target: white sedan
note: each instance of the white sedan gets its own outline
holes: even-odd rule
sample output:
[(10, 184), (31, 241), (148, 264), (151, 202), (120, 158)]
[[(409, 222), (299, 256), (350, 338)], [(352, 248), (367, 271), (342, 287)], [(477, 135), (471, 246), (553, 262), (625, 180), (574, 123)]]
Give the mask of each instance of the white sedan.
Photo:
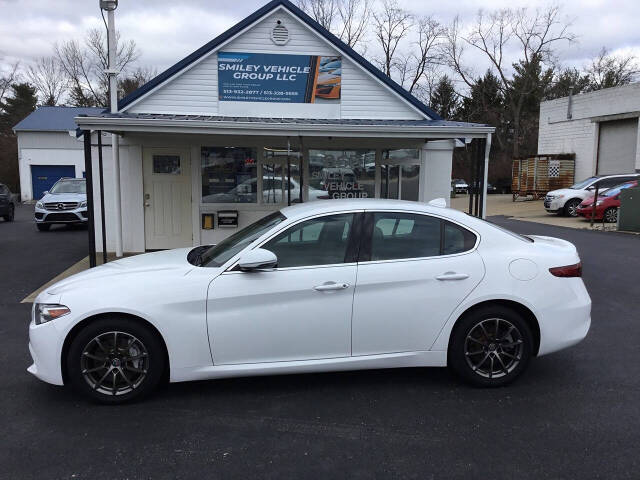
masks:
[(34, 302), (29, 347), (34, 362), (27, 370), (47, 383), (69, 385), (94, 400), (115, 404), (146, 395), (164, 381), (176, 382), (238, 376), (403, 367), (448, 366), (468, 382), (482, 386), (503, 386), (522, 374), (531, 358), (574, 345), (585, 337), (590, 325), (591, 302), (582, 280), (579, 256), (573, 244), (556, 238), (518, 235), (466, 214), (443, 207), (444, 199), (427, 204), (389, 200), (362, 199), (311, 202), (282, 209), (235, 233), (216, 246), (164, 251), (127, 258), (74, 275), (45, 289)]

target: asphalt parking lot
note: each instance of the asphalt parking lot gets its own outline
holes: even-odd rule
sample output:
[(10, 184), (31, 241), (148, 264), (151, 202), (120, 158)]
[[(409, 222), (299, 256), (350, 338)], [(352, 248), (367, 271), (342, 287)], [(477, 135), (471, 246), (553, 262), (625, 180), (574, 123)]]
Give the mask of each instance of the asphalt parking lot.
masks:
[(140, 479), (145, 478), (506, 478), (638, 478), (640, 429), (640, 236), (572, 229), (492, 217), (493, 221), (519, 232), (556, 236), (574, 242), (582, 255), (585, 282), (593, 300), (592, 327), (586, 340), (574, 348), (534, 360), (525, 376), (508, 388), (485, 390), (466, 387), (443, 369), (414, 369), (233, 379), (170, 385), (144, 402), (120, 407), (97, 406), (83, 401), (65, 389), (45, 384), (28, 375), (27, 327), (31, 305), (19, 303), (22, 298), (86, 254), (86, 230), (56, 228), (49, 232), (38, 232), (31, 220), (31, 206), (20, 206), (14, 223), (0, 223), (0, 359), (2, 367), (0, 478)]

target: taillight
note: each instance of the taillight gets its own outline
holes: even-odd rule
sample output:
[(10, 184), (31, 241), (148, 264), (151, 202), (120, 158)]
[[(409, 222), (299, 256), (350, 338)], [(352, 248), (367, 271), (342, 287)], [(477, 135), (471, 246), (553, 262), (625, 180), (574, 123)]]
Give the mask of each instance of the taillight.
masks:
[(571, 265), (549, 268), (551, 274), (557, 277), (582, 277), (582, 266), (580, 261), (579, 263)]

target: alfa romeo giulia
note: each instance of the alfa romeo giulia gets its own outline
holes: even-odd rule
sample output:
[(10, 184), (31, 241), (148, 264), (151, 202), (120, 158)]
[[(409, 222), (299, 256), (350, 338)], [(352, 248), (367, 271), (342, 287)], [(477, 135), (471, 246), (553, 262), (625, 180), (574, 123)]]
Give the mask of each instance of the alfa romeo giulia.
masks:
[(445, 207), (442, 199), (428, 203), (360, 199), (311, 202), (281, 209), (240, 230), (217, 245), (155, 252), (122, 259), (69, 277), (45, 289), (33, 304), (29, 346), (33, 362), (28, 371), (50, 384), (68, 385), (92, 399), (107, 403), (119, 403), (139, 398), (153, 391), (160, 383), (242, 376), (381, 368), (447, 366), (472, 385), (492, 387), (505, 385), (521, 375), (531, 359), (575, 344), (585, 337), (590, 325), (591, 302), (581, 277), (581, 263), (574, 245), (558, 238), (518, 235), (487, 222)]

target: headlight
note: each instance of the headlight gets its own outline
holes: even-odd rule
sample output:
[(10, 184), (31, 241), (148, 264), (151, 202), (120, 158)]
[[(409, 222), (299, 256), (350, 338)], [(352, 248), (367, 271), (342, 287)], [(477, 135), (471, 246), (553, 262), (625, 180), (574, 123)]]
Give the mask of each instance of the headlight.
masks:
[(70, 309), (64, 305), (54, 304), (35, 304), (33, 310), (34, 322), (38, 325), (54, 320), (70, 313)]
[(80, 201), (79, 208), (87, 207), (87, 201), (82, 201), (81, 203)]
[(36, 204), (36, 208), (43, 209), (43, 203), (40, 201), (39, 200)]
[(557, 199), (560, 199), (564, 197), (564, 195), (562, 194), (558, 195), (556, 195), (551, 198)]

